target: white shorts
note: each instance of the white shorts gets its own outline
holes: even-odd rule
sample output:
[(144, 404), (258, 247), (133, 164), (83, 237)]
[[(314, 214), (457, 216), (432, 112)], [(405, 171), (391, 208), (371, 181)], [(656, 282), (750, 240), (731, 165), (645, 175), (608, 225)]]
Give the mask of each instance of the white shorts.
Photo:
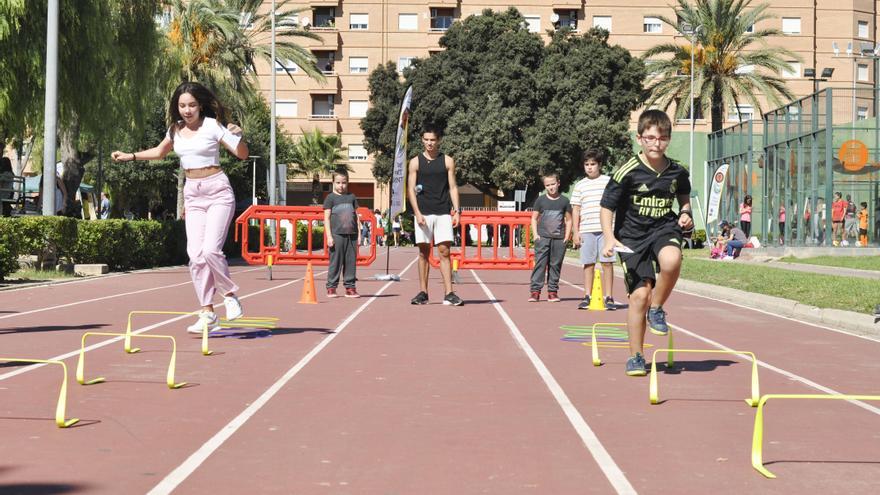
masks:
[(433, 241), (434, 245), (446, 242), (453, 242), (452, 215), (425, 215), (425, 225), (421, 225), (415, 222), (415, 239), (416, 244), (429, 244)]

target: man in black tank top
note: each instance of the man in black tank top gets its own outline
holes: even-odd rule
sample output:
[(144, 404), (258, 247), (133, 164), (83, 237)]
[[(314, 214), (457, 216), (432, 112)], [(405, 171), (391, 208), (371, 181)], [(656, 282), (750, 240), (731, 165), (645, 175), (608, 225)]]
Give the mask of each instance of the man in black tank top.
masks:
[(419, 248), (419, 267), (420, 291), (410, 302), (416, 305), (428, 304), (428, 291), (429, 259), (432, 243), (437, 246), (440, 263), (440, 269), (445, 291), (444, 305), (462, 306), (463, 302), (452, 290), (450, 251), (453, 239), (453, 229), (458, 227), (460, 219), (459, 197), (455, 176), (455, 166), (453, 158), (439, 152), (439, 146), (442, 135), (436, 128), (426, 128), (422, 134), (422, 143), (425, 151), (418, 156), (411, 159), (409, 163), (407, 183), (408, 198), (415, 217), (416, 244)]

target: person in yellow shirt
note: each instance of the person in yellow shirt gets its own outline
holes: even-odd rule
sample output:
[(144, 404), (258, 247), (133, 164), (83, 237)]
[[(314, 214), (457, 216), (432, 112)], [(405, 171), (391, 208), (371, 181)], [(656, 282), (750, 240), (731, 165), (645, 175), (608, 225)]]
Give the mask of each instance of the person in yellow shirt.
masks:
[(865, 247), (868, 245), (868, 238), (867, 234), (868, 224), (868, 215), (867, 202), (860, 202), (861, 209), (858, 213), (859, 231), (859, 245)]

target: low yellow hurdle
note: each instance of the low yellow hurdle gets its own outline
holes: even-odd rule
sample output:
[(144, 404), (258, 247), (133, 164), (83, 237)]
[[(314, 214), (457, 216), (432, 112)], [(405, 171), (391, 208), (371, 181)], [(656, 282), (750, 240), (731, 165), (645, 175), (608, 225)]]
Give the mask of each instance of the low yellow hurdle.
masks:
[(876, 401), (880, 400), (880, 396), (874, 395), (807, 394), (768, 394), (761, 397), (757, 405), (754, 428), (751, 457), (752, 467), (766, 477), (773, 479), (775, 475), (764, 467), (762, 454), (763, 432), (763, 411), (765, 403), (771, 399), (805, 399), (836, 400), (869, 400)]
[[(746, 403), (753, 407), (758, 405), (760, 395), (757, 362), (755, 355), (751, 352), (747, 351), (721, 350), (691, 349), (677, 349), (676, 352), (691, 353), (714, 353), (723, 354), (746, 355), (750, 357), (752, 361), (751, 380), (751, 398), (745, 399)], [(669, 349), (658, 349), (653, 352), (650, 375), (649, 392), (650, 404), (659, 404), (658, 383), (656, 364), (656, 356), (658, 352), (669, 351)]]
[[(598, 347), (601, 345), (608, 348), (629, 348), (628, 341), (617, 343), (601, 343), (597, 342), (597, 330), (607, 329), (622, 328), (626, 329), (627, 323), (597, 323), (592, 326), (591, 333), (591, 344), (592, 362), (594, 366), (600, 366), (603, 364), (599, 356)], [(674, 364), (674, 343), (671, 329), (668, 333), (668, 342), (666, 351), (668, 351), (667, 360), (667, 366), (671, 368)], [(650, 347), (650, 344), (645, 344), (645, 347)]]
[(67, 383), (67, 368), (65, 362), (54, 360), (23, 359), (19, 358), (0, 358), (0, 362), (21, 362), (37, 364), (52, 364), (61, 366), (63, 371), (63, 376), (58, 399), (56, 407), (55, 418), (56, 425), (60, 428), (67, 428), (80, 421), (76, 417), (65, 421)]
[[(117, 333), (93, 332), (87, 332), (83, 334), (81, 341), (81, 348), (77, 365), (76, 376), (77, 382), (82, 385), (90, 385), (105, 382), (105, 377), (99, 377), (85, 382), (84, 376), (85, 356), (85, 348), (87, 337), (92, 336), (124, 336), (127, 334)], [(148, 335), (140, 334), (132, 336), (139, 338), (170, 339), (172, 343), (172, 350), (171, 357), (166, 375), (166, 382), (169, 389), (177, 389), (183, 387), (188, 382), (175, 383), (174, 379), (176, 358), (176, 340), (173, 336), (163, 335)]]
[[(251, 328), (271, 329), (276, 328), (277, 324), (278, 318), (268, 317), (244, 317), (231, 321), (224, 319), (220, 319), (220, 326), (224, 328), (236, 328), (240, 327)], [(148, 314), (159, 315), (188, 315), (197, 316), (199, 312), (157, 311), (138, 310), (129, 312), (124, 341), (124, 350), (128, 353), (134, 353), (139, 352), (140, 348), (132, 348), (131, 344), (132, 330), (132, 317), (135, 315), (144, 315)], [(207, 322), (203, 322), (201, 351), (204, 356), (212, 355), (214, 352), (209, 350), (208, 341), (208, 331)]]

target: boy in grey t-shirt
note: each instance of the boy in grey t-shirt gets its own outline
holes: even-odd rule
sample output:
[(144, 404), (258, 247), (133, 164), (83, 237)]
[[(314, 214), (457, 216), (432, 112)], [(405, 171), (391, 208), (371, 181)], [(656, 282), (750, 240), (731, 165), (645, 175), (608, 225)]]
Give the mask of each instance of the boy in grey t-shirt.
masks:
[(348, 192), (348, 172), (342, 169), (334, 172), (332, 178), (333, 184), (333, 190), (326, 198), (323, 205), (324, 211), (324, 224), (327, 231), (327, 241), (330, 252), (330, 263), (326, 286), (328, 298), (338, 297), (336, 290), (342, 271), (345, 296), (355, 298), (360, 297), (356, 290), (356, 275), (357, 247), (360, 243), (359, 234), (359, 223), (357, 213), (358, 204), (355, 196)]
[(537, 302), (540, 298), (540, 294), (546, 279), (548, 290), (548, 302), (559, 302), (558, 287), (561, 269), (565, 253), (565, 244), (571, 235), (572, 225), (571, 205), (568, 199), (559, 193), (559, 183), (558, 174), (543, 175), (543, 183), (547, 194), (538, 197), (533, 205), (531, 225), (534, 242), (535, 256), (534, 267), (531, 277), (529, 302)]

